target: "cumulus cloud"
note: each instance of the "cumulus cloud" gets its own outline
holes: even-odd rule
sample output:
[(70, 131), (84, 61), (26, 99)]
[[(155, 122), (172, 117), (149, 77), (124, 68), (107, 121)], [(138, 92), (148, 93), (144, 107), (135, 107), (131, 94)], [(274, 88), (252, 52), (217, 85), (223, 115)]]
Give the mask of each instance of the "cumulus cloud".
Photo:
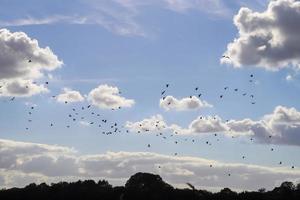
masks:
[(160, 107), (168, 111), (171, 110), (183, 111), (186, 110), (196, 110), (198, 109), (212, 107), (212, 105), (194, 96), (192, 96), (192, 98), (187, 97), (187, 98), (178, 99), (172, 96), (167, 96), (163, 99), (160, 99)]
[(68, 103), (80, 102), (84, 101), (84, 98), (79, 91), (72, 90), (68, 88), (63, 88), (63, 92), (56, 97), (56, 100), (61, 103), (69, 102)]
[(2, 86), (0, 89), (0, 96), (10, 96), (27, 97), (35, 95), (41, 93), (45, 93), (50, 91), (42, 84), (39, 85), (34, 83), (33, 84), (31, 80), (27, 80), (18, 79), (6, 82), (5, 82), (0, 85)]
[(110, 109), (117, 109), (121, 107), (132, 107), (135, 103), (136, 102), (132, 99), (127, 99), (124, 97), (120, 96), (120, 92), (118, 88), (116, 87), (111, 86), (107, 85), (99, 85), (98, 87), (90, 91), (88, 95), (88, 99), (92, 104), (93, 105), (99, 107), (97, 108)]
[[(104, 178), (109, 180), (113, 180), (117, 185), (121, 184), (133, 174), (140, 171), (160, 174), (165, 180), (172, 184), (178, 185), (189, 182), (198, 187), (228, 187), (240, 189), (256, 190), (260, 187), (271, 188), (285, 180), (300, 180), (300, 171), (297, 169), (291, 170), (287, 167), (267, 167), (255, 165), (248, 165), (240, 163), (228, 163), (197, 157), (175, 157), (161, 154), (146, 152), (108, 152), (101, 154), (86, 155), (80, 154), (73, 149), (67, 147), (21, 142), (0, 139), (0, 178), (2, 176), (1, 187), (8, 187), (23, 186), (31, 182), (36, 182), (67, 181), (81, 179), (97, 179)], [(232, 174), (229, 183), (227, 177), (227, 172)], [(256, 182), (260, 183), (259, 187)], [(213, 168), (209, 167), (213, 164)]]
[(142, 121), (138, 122), (131, 122), (127, 121), (125, 125), (125, 127), (130, 129), (131, 131), (140, 132), (163, 131), (167, 129), (168, 129), (169, 126), (166, 123), (161, 115), (156, 115), (149, 118), (143, 119)]
[(32, 39), (23, 32), (13, 32), (13, 33), (6, 29), (0, 29), (0, 74), (1, 92), (0, 90), (2, 96), (29, 96), (43, 92), (47, 92), (47, 89), (42, 85), (36, 84), (34, 80), (38, 79), (43, 77), (45, 71), (51, 71), (56, 69), (62, 66), (62, 61), (59, 61), (57, 57), (51, 50), (49, 47), (41, 48), (39, 45), (37, 40)]
[(248, 136), (254, 138), (256, 142), (289, 145), (295, 145), (300, 146), (300, 112), (294, 108), (289, 108), (282, 106), (277, 106), (271, 114), (265, 115), (258, 120), (247, 119), (225, 121), (218, 116), (211, 116), (203, 117), (201, 116), (191, 122), (186, 129), (176, 124), (167, 124), (161, 115), (154, 116), (148, 119), (145, 119), (139, 122), (126, 122), (125, 126), (133, 131), (138, 132), (153, 131), (151, 132), (164, 131), (170, 131), (185, 135), (196, 135), (210, 133), (222, 133), (226, 136)]
[(225, 54), (231, 58), (222, 58), (221, 62), (226, 63), (232, 63), (235, 67), (250, 66), (255, 66), (262, 67), (269, 70), (277, 70), (291, 66), (299, 69), (300, 59), (300, 38), (299, 40), (300, 28), (295, 24), (298, 24), (300, 20), (300, 5), (298, 1), (292, 0), (279, 0), (275, 1), (270, 1), (266, 10), (262, 12), (256, 12), (245, 7), (240, 9), (238, 13), (234, 18), (234, 23), (239, 32), (238, 38), (235, 38), (233, 42), (228, 45)]
[[(227, 134), (232, 135), (248, 135), (254, 138), (257, 142), (264, 143), (268, 143), (290, 145), (300, 145), (300, 112), (294, 108), (289, 108), (282, 106), (277, 106), (271, 114), (264, 115), (260, 120), (243, 119), (241, 120), (231, 120), (225, 123), (217, 119), (215, 123), (208, 126), (208, 130), (219, 131), (223, 131)], [(195, 123), (190, 124), (190, 132), (198, 132), (207, 131), (203, 125), (196, 120), (197, 127), (201, 129), (191, 129)]]
[(228, 128), (225, 124), (220, 117), (216, 116), (217, 117), (212, 117), (204, 118), (200, 117), (193, 121), (191, 123), (189, 126), (189, 132), (194, 133), (205, 133), (220, 132), (227, 131), (228, 129)]
[[(177, 134), (182, 135), (195, 135), (220, 132), (229, 133), (230, 127), (218, 116), (208, 116), (206, 117), (200, 116), (194, 120), (185, 128), (177, 124), (168, 124), (165, 120), (162, 115), (157, 115), (141, 120), (143, 121), (132, 122), (128, 121), (125, 123), (125, 127), (135, 132), (166, 132), (170, 131)], [(230, 135), (233, 134), (231, 130)]]

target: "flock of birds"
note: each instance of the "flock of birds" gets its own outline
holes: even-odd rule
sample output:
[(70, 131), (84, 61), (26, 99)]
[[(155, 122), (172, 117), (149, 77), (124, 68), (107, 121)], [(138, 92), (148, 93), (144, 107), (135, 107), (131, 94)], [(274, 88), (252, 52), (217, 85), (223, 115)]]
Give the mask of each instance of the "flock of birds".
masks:
[[(90, 126), (97, 126), (101, 131), (99, 132), (105, 135), (109, 135), (123, 133), (128, 133), (133, 132), (124, 126), (120, 125), (120, 123), (116, 121), (110, 121), (94, 110), (92, 105), (84, 105), (86, 106), (72, 107), (71, 110), (66, 115), (67, 120), (67, 124), (64, 126), (69, 129), (76, 123), (85, 122), (85, 125)], [(163, 130), (166, 128), (163, 121), (157, 120), (153, 125), (153, 127), (149, 128), (149, 124), (145, 125), (142, 123), (140, 123), (137, 131), (140, 134), (146, 132), (156, 132), (156, 136), (160, 137), (164, 140), (171, 138), (175, 138), (173, 141), (175, 145), (180, 144), (180, 134), (176, 131), (169, 133)], [(234, 92), (239, 93), (243, 96), (250, 98), (250, 102), (252, 105), (256, 104), (255, 98), (254, 94), (243, 92), (238, 88), (230, 88), (227, 86), (223, 86), (223, 91), (219, 94), (218, 98), (223, 100), (225, 93), (231, 89)], [(28, 112), (28, 120), (27, 118), (28, 126), (24, 128), (29, 132), (30, 127), (33, 122), (33, 115), (36, 110), (36, 106), (30, 105)], [(167, 98), (168, 89), (171, 87), (169, 83), (166, 83), (160, 94), (163, 101), (167, 101), (166, 96)], [(200, 98), (204, 95), (199, 91), (199, 87), (195, 87), (194, 90), (195, 94), (189, 96), (192, 100), (193, 96)], [(250, 74), (248, 82), (251, 83), (255, 83), (255, 79), (253, 74)], [(196, 143), (195, 139), (184, 138), (184, 142)], [(49, 123), (49, 128), (56, 126), (56, 123), (53, 121)], [(220, 141), (218, 133), (213, 133), (213, 136), (218, 139), (215, 141)], [(209, 141), (205, 141), (206, 145), (212, 146), (212, 143)], [(17, 97), (10, 97), (9, 101), (14, 101)], [(152, 146), (149, 142), (146, 146), (147, 148), (151, 148)], [(199, 117), (203, 120), (208, 120), (208, 117)], [(123, 109), (120, 107), (111, 109), (114, 110)], [(244, 154), (241, 158), (245, 161), (246, 157)], [(281, 165), (284, 163), (280, 160), (277, 164)], [(172, 103), (170, 100), (166, 105), (171, 105)], [(174, 156), (178, 156), (178, 152), (174, 152)], [(231, 59), (228, 57), (223, 55), (223, 58)], [(1, 89), (4, 85), (0, 85), (0, 92), (1, 94)], [(44, 85), (49, 85), (48, 80)], [(214, 166), (212, 164), (208, 166), (211, 168)], [(226, 175), (231, 176), (231, 172)], [(275, 149), (271, 148), (272, 153)], [(249, 139), (252, 141), (255, 139), (251, 138)], [(31, 63), (32, 59), (27, 62)], [(66, 100), (64, 103), (69, 104)], [(295, 165), (290, 168), (294, 169)], [(56, 98), (56, 96), (52, 96), (52, 98)], [(273, 137), (270, 134), (269, 138)], [(215, 116), (213, 119), (217, 120)], [(230, 120), (226, 120), (227, 123)], [(233, 135), (232, 138), (236, 138)], [(158, 168), (162, 168), (159, 165)]]

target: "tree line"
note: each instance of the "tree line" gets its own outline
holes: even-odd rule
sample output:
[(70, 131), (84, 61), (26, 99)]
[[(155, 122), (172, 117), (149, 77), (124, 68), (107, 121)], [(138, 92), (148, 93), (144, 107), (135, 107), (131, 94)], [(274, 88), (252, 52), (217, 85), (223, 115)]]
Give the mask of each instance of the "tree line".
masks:
[(32, 183), (23, 188), (0, 189), (0, 200), (63, 200), (67, 199), (76, 200), (300, 200), (300, 182), (297, 186), (291, 182), (283, 182), (279, 187), (275, 187), (273, 190), (267, 191), (263, 188), (256, 191), (246, 191), (238, 193), (228, 188), (224, 188), (219, 192), (214, 193), (204, 190), (198, 190), (191, 184), (187, 183), (188, 188), (182, 189), (175, 188), (163, 181), (161, 176), (147, 173), (138, 173), (130, 177), (124, 186), (118, 186), (114, 187), (105, 180), (100, 180), (96, 182), (93, 180), (78, 181), (69, 183), (65, 182), (54, 183), (50, 185), (44, 183), (38, 184)]

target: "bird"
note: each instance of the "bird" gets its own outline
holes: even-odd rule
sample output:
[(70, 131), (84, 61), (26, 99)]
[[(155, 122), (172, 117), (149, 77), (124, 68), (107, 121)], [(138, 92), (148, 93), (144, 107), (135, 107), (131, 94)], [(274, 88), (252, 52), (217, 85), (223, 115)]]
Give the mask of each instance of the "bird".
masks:
[(29, 58), (28, 63), (31, 63), (33, 61), (30, 59)]
[(231, 58), (227, 55), (223, 55), (222, 58), (230, 59)]
[(166, 84), (167, 89), (169, 86), (169, 84)]

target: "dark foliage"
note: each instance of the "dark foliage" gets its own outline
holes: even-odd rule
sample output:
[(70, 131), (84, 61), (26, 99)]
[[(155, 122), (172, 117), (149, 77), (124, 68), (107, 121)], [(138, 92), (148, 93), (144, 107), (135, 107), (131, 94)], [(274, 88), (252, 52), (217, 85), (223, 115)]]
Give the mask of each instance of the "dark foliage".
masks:
[(48, 185), (44, 183), (37, 185), (33, 183), (24, 188), (0, 189), (0, 199), (7, 200), (63, 200), (67, 199), (78, 200), (154, 200), (287, 200), (300, 200), (300, 183), (296, 186), (291, 182), (285, 182), (271, 191), (266, 191), (264, 188), (260, 189), (256, 192), (244, 192), (238, 193), (226, 188), (217, 193), (213, 193), (203, 190), (198, 190), (192, 185), (188, 183), (187, 186), (191, 189), (176, 189), (164, 182), (160, 176), (147, 173), (137, 173), (130, 178), (124, 186), (118, 187), (112, 187), (108, 182), (104, 180), (96, 182), (92, 180), (80, 181), (70, 183), (64, 182)]

